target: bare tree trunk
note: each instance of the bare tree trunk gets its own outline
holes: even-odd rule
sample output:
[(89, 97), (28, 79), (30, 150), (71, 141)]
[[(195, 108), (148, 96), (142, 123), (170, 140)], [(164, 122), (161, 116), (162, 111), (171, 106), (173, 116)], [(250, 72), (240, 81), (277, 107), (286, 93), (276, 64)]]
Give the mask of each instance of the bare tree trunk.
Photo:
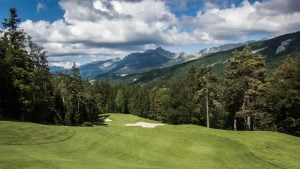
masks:
[(250, 115), (247, 115), (246, 119), (247, 117), (247, 129), (250, 130), (251, 130), (251, 119)]
[(251, 130), (251, 116), (249, 114), (245, 114), (246, 107), (248, 95), (246, 93), (243, 98), (242, 110), (244, 119), (246, 125), (246, 129), (249, 130)]
[(237, 121), (235, 116), (234, 118), (234, 129), (236, 132), (237, 128)]
[(207, 128), (210, 128), (209, 114), (209, 100), (208, 96), (209, 98), (208, 94), (208, 90), (206, 87), (206, 112), (207, 124)]

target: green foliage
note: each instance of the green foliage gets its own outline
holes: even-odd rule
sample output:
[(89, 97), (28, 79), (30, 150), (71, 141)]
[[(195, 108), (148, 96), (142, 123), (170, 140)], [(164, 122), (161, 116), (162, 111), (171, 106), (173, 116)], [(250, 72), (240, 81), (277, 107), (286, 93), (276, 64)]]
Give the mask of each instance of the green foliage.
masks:
[[(3, 112), (2, 115), (4, 119), (13, 119), (35, 121), (44, 122), (50, 120), (51, 104), (51, 86), (49, 86), (50, 76), (48, 69), (45, 52), (31, 41), (31, 38), (26, 35), (22, 30), (17, 29), (20, 20), (17, 15), (16, 9), (12, 8), (10, 11), (10, 19), (5, 19), (3, 25), (6, 30), (1, 38), (1, 67), (4, 69), (1, 76), (1, 99), (0, 97), (1, 108)], [(43, 113), (39, 112), (43, 110)]]
[(288, 59), (281, 64), (276, 70), (273, 74), (272, 78), (268, 81), (268, 85), (266, 91), (267, 94), (264, 98), (264, 107), (265, 109), (273, 119), (273, 124), (275, 129), (280, 131), (290, 133), (288, 134), (300, 135), (300, 113), (299, 115), (300, 109), (300, 59), (299, 57), (296, 59)]
[(126, 113), (127, 111), (127, 103), (123, 89), (119, 89), (116, 96), (115, 101), (116, 107), (118, 112), (121, 113)]
[(239, 88), (237, 89), (228, 89), (231, 91), (236, 91), (232, 94), (235, 96), (238, 96), (238, 98), (234, 98), (233, 103), (237, 100), (241, 100), (237, 108), (234, 109), (238, 112), (234, 112), (236, 117), (244, 119), (247, 129), (253, 130), (254, 126), (252, 121), (254, 120), (258, 113), (256, 110), (257, 104), (257, 99), (262, 93), (265, 86), (265, 67), (264, 69), (265, 63), (264, 58), (258, 54), (252, 52), (251, 47), (246, 47), (240, 51), (235, 51), (229, 61), (227, 71), (228, 86), (234, 88)]

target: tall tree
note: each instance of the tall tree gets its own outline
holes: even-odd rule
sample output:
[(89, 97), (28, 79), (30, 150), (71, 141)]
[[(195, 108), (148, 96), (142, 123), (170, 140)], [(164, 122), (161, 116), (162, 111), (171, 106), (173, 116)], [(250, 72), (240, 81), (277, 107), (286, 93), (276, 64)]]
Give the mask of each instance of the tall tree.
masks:
[(115, 96), (115, 101), (117, 108), (118, 112), (121, 113), (126, 113), (127, 109), (127, 105), (125, 95), (123, 89), (120, 88), (117, 93), (116, 98)]
[(215, 84), (217, 81), (217, 80), (212, 72), (212, 70), (210, 67), (206, 67), (202, 69), (201, 69), (199, 73), (198, 82), (198, 89), (196, 93), (197, 97), (199, 98), (203, 96), (204, 96), (205, 100), (206, 119), (206, 122), (207, 128), (210, 128), (210, 116), (209, 114), (210, 100), (214, 99), (215, 89)]
[(20, 22), (20, 20), (18, 17), (16, 8), (10, 8), (10, 18), (4, 20), (3, 25), (6, 30), (3, 35), (2, 40), (4, 43), (4, 53), (5, 57), (3, 61), (9, 69), (7, 73), (12, 83), (11, 88), (15, 88), (8, 91), (14, 91), (8, 94), (10, 98), (6, 98), (9, 102), (13, 101), (15, 105), (7, 110), (8, 118), (13, 118), (18, 119), (25, 120), (29, 119), (28, 115), (32, 110), (32, 98), (31, 93), (34, 89), (33, 84), (33, 71), (34, 69), (32, 61), (26, 49), (26, 44), (27, 40), (25, 34), (22, 30), (17, 29)]
[(152, 93), (150, 110), (149, 112), (151, 112), (149, 117), (156, 120), (163, 122), (167, 122), (168, 112), (168, 103), (170, 99), (169, 96), (169, 89), (167, 88), (158, 88), (160, 89), (153, 88), (155, 89), (151, 89), (151, 93)]
[(34, 69), (33, 72), (33, 85), (34, 89), (32, 92), (33, 102), (33, 110), (32, 114), (33, 118), (32, 120), (38, 122), (53, 122), (53, 118), (54, 118), (53, 114), (54, 108), (53, 110), (54, 103), (53, 105), (54, 100), (53, 93), (53, 87), (51, 83), (51, 76), (48, 65), (47, 59), (47, 55), (43, 48), (40, 47), (32, 41), (30, 37), (28, 37), (28, 47), (29, 47), (28, 51), (30, 58), (32, 61)]
[[(234, 127), (236, 130), (236, 116), (240, 117), (244, 119), (246, 126), (247, 130), (253, 130), (253, 123), (256, 113), (258, 113), (256, 109), (257, 103), (257, 98), (261, 95), (265, 85), (265, 62), (264, 58), (260, 55), (252, 52), (251, 48), (248, 46), (243, 49), (244, 50), (234, 52), (232, 57), (229, 60), (227, 71), (227, 78), (229, 81), (229, 87), (238, 87), (237, 92), (233, 94), (240, 96), (241, 104), (242, 105), (238, 105), (238, 110), (235, 114), (234, 121)], [(236, 93), (240, 91), (242, 93)]]
[(266, 110), (273, 118), (274, 116), (273, 123), (276, 130), (287, 133), (300, 136), (300, 75), (300, 58), (299, 58), (285, 60), (274, 72), (272, 78), (268, 82), (265, 99), (265, 104)]

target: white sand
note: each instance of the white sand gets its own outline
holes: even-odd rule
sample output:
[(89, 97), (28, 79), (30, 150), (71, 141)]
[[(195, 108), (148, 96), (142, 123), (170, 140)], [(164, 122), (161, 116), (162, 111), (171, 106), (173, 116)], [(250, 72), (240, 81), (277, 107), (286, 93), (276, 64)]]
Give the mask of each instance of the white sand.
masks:
[(105, 118), (105, 122), (111, 122), (112, 120), (107, 118), (106, 120)]
[(158, 124), (143, 122), (138, 122), (134, 124), (126, 124), (125, 126), (133, 127), (137, 127), (150, 128), (155, 128), (157, 126), (162, 126), (166, 124)]

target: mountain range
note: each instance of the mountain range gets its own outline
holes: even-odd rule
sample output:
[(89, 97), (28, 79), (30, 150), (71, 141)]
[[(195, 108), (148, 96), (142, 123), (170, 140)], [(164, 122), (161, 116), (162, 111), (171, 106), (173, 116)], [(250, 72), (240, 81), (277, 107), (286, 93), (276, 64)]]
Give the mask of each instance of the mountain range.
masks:
[[(160, 47), (153, 49), (147, 50), (141, 53), (133, 53), (126, 56), (122, 59), (114, 59), (89, 63), (79, 67), (82, 78), (92, 80), (108, 80), (114, 82), (119, 82), (128, 84), (141, 83), (145, 83), (158, 80), (163, 80), (177, 78), (185, 74), (191, 66), (200, 67), (207, 66), (211, 66), (216, 73), (220, 76), (224, 73), (224, 69), (228, 58), (234, 50), (241, 50), (245, 45), (249, 45), (253, 50), (253, 52), (258, 52), (266, 58), (266, 61), (269, 68), (276, 67), (284, 58), (297, 56), (295, 55), (300, 52), (300, 32), (293, 33), (287, 34), (266, 40), (246, 42), (247, 43), (228, 44), (210, 48), (203, 49), (198, 52), (193, 54), (179, 53), (178, 54), (170, 52)], [(52, 73), (62, 72), (63, 68), (59, 67), (51, 67)]]

